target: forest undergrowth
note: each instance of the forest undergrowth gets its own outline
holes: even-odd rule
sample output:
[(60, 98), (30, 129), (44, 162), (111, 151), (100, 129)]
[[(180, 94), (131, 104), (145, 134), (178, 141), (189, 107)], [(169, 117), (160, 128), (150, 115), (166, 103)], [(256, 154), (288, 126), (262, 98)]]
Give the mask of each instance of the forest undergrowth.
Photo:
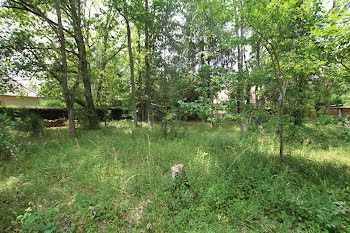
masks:
[[(212, 128), (209, 123), (195, 122), (177, 122), (170, 125), (167, 137), (163, 137), (161, 125), (154, 125), (151, 130), (146, 126), (135, 128), (128, 121), (116, 121), (98, 130), (78, 130), (76, 139), (69, 138), (65, 129), (46, 129), (42, 135), (22, 137), (16, 155), (7, 161), (1, 161), (0, 170), (0, 232), (187, 232), (336, 232), (350, 232), (350, 133), (348, 128), (339, 125), (310, 122), (298, 127), (290, 125), (286, 130), (286, 169), (280, 172), (278, 138), (273, 126), (267, 123), (260, 127), (252, 127), (242, 137), (238, 126), (232, 123), (221, 123)], [(170, 166), (184, 164), (188, 180), (171, 179)]]

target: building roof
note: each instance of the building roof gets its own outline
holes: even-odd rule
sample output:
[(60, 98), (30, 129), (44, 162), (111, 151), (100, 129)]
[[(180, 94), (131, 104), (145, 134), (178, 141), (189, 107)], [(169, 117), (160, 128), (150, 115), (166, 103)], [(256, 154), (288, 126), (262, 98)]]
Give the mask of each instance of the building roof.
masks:
[(41, 98), (43, 97), (33, 92), (28, 90), (29, 91), (24, 91), (20, 90), (22, 91), (7, 92), (2, 94), (0, 94), (0, 96), (5, 96), (26, 97), (37, 98)]
[(19, 82), (14, 80), (10, 80), (11, 84), (14, 86), (14, 90), (12, 91), (8, 91), (4, 93), (0, 93), (0, 96), (7, 96), (24, 97), (37, 98), (41, 98), (43, 97), (33, 91), (29, 89), (23, 85)]

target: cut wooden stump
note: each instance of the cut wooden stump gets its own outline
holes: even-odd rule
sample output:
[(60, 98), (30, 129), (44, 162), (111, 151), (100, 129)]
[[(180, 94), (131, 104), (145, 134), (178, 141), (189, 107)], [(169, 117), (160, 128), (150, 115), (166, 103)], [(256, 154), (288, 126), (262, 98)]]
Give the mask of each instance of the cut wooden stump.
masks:
[(183, 164), (178, 164), (171, 167), (171, 172), (172, 180), (175, 181), (174, 184), (175, 185), (174, 188), (180, 190), (184, 191), (185, 189), (189, 189), (190, 187), (186, 174), (185, 169)]
[(172, 179), (175, 179), (178, 175), (185, 180), (187, 180), (186, 174), (185, 172), (184, 165), (182, 164), (178, 164), (171, 167), (171, 173)]
[(61, 119), (52, 120), (48, 120), (44, 119), (45, 126), (48, 127), (61, 127), (65, 126), (67, 119), (65, 118), (59, 118)]

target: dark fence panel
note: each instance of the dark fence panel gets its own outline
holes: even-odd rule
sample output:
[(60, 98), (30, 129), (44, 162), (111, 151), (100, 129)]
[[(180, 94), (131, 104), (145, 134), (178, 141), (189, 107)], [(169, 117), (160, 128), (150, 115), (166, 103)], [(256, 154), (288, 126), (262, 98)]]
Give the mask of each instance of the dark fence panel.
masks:
[[(107, 117), (108, 118), (107, 120), (119, 120), (123, 119), (123, 114), (126, 113), (126, 112), (121, 109), (97, 109), (97, 114), (100, 121), (104, 121)], [(110, 115), (108, 116), (107, 116), (108, 112), (109, 111), (110, 111)]]
[[(24, 111), (26, 111), (34, 113), (38, 115), (44, 119), (51, 120), (53, 120), (61, 118), (68, 118), (66, 109), (48, 108), (12, 108), (0, 107), (0, 113), (4, 113), (6, 112), (10, 117), (15, 118), (19, 117)], [(108, 120), (119, 120), (123, 119), (123, 114), (127, 112), (122, 110), (123, 109), (113, 108), (97, 108), (97, 114), (100, 121), (103, 121), (108, 118)], [(110, 111), (110, 113), (108, 117), (107, 114), (109, 111)]]
[(350, 118), (350, 108), (345, 108), (329, 107), (326, 112), (327, 115), (339, 116), (340, 115), (344, 117), (345, 116), (349, 116)]
[(30, 112), (37, 114), (43, 118), (44, 119), (53, 120), (61, 118), (66, 118), (68, 117), (67, 113), (65, 109), (46, 109), (32, 108), (34, 109), (29, 109)]

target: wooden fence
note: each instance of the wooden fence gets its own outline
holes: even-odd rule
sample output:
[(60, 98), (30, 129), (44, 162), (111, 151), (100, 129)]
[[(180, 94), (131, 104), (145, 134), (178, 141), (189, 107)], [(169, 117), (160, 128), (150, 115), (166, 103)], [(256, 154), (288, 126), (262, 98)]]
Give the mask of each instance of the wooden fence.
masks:
[(346, 116), (350, 117), (350, 108), (346, 108), (340, 107), (341, 108), (333, 107), (329, 107), (327, 111), (326, 112), (327, 115), (340, 116), (344, 117)]

